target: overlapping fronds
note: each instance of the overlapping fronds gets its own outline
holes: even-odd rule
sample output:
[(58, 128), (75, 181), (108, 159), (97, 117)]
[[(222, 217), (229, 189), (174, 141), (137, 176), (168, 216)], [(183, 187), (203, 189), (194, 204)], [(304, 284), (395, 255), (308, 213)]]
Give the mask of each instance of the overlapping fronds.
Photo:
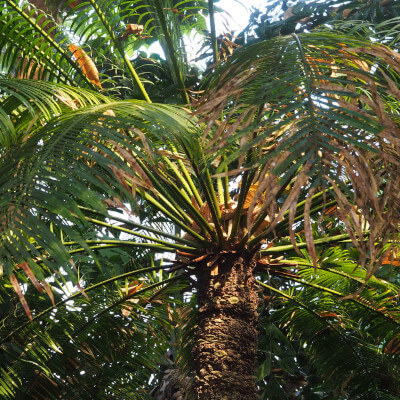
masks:
[[(364, 262), (367, 257), (374, 262), (378, 251), (398, 228), (395, 215), (399, 213), (399, 192), (397, 174), (399, 170), (399, 135), (397, 102), (400, 96), (397, 86), (399, 74), (397, 53), (382, 45), (356, 39), (340, 37), (327, 33), (316, 33), (304, 35), (282, 37), (252, 45), (238, 51), (209, 79), (207, 93), (199, 103), (198, 110), (208, 124), (204, 137), (211, 155), (218, 151), (227, 158), (219, 166), (220, 176), (228, 165), (235, 165), (238, 176), (250, 169), (258, 171), (253, 175), (259, 186), (249, 211), (253, 213), (256, 200), (267, 198), (255, 214), (248, 215), (250, 236), (266, 216), (276, 216), (267, 229), (270, 233), (286, 211), (299, 201), (312, 196), (315, 192), (327, 189), (338, 203), (337, 214), (345, 225)], [(277, 195), (291, 180), (292, 186), (282, 206), (277, 207)], [(310, 208), (306, 201), (305, 226), (306, 234), (311, 239), (311, 220), (307, 218)], [(371, 231), (369, 243), (361, 240), (366, 223)], [(382, 243), (376, 249), (374, 243), (378, 241)], [(227, 116), (220, 121), (221, 113)]]
[[(357, 269), (357, 263), (349, 255), (347, 251), (334, 248), (319, 254), (319, 270), (315, 273), (311, 258), (304, 253), (308, 261), (299, 258), (290, 260), (298, 262), (297, 267), (291, 267), (291, 271), (281, 269), (271, 273), (279, 280), (260, 284), (269, 289), (269, 295), (274, 297), (271, 309), (280, 308), (276, 311), (269, 311), (272, 318), (293, 343), (299, 343), (298, 348), (309, 356), (311, 363), (324, 380), (325, 391), (329, 386), (338, 398), (347, 396), (352, 399), (396, 399), (399, 391), (398, 372), (398, 354), (396, 345), (400, 332), (400, 312), (398, 298), (399, 287), (384, 280), (373, 278), (364, 286), (368, 271), (364, 269)], [(356, 297), (344, 300), (346, 295), (358, 289), (363, 288)], [(286, 285), (282, 282), (295, 282), (302, 285), (290, 285), (290, 289), (283, 289)], [(300, 386), (307, 385), (305, 376)]]
[[(116, 198), (124, 198), (122, 191), (131, 190), (123, 180), (116, 179), (129, 174), (128, 166), (114, 149), (137, 152), (146, 159), (151, 140), (152, 151), (159, 149), (166, 137), (183, 136), (194, 129), (186, 111), (168, 106), (147, 105), (142, 102), (126, 101), (87, 106), (66, 112), (61, 116), (53, 118), (43, 126), (35, 126), (30, 132), (29, 137), (4, 152), (1, 159), (1, 236), (2, 270), (8, 275), (20, 264), (26, 262), (40, 282), (44, 280), (43, 272), (47, 267), (54, 271), (62, 266), (71, 272), (75, 269), (70, 252), (78, 251), (72, 244), (89, 251), (89, 247), (101, 244), (101, 237), (96, 237), (90, 221), (85, 217), (82, 207), (101, 214), (106, 212), (107, 201), (113, 203)], [(144, 246), (146, 242), (161, 252), (167, 249), (174, 249), (175, 241), (152, 240), (159, 231), (153, 228), (154, 235), (150, 237), (139, 233), (140, 227), (136, 231), (136, 237), (149, 239), (136, 244)], [(19, 86), (22, 92), (29, 87), (43, 96), (35, 105), (49, 104), (56, 108), (60, 103), (51, 100), (47, 92), (52, 86), (44, 86), (45, 90), (40, 92), (40, 85), (35, 82), (25, 82)], [(69, 96), (61, 86), (52, 88), (55, 98), (62, 96), (64, 100)], [(90, 243), (82, 240), (82, 233), (92, 231)], [(16, 92), (15, 96), (23, 105), (24, 97)], [(127, 134), (130, 130), (140, 132), (138, 136)], [(77, 99), (87, 100), (83, 91)], [(98, 223), (106, 223), (102, 216)], [(142, 146), (134, 144), (137, 138)], [(146, 187), (150, 193), (154, 189)]]
[[(193, 28), (205, 29), (205, 21), (201, 11), (207, 10), (207, 3), (203, 1), (165, 1), (160, 3), (161, 9), (157, 0), (143, 0), (123, 1), (116, 4), (109, 0), (96, 1), (82, 2), (49, 1), (48, 6), (53, 9), (62, 6), (68, 13), (66, 18), (72, 20), (71, 28), (81, 40), (89, 44), (94, 48), (105, 48), (105, 46), (117, 46), (113, 39), (129, 40), (130, 46), (136, 49), (138, 44), (133, 42), (147, 43), (146, 39), (160, 40), (163, 34), (162, 19), (165, 18), (168, 24), (168, 29), (175, 39), (180, 39), (183, 33), (190, 33)], [(90, 19), (91, 25), (86, 24)], [(175, 27), (171, 22), (175, 21)]]
[(148, 398), (150, 376), (157, 370), (166, 353), (171, 327), (168, 312), (171, 300), (168, 286), (175, 278), (162, 273), (159, 266), (136, 269), (122, 275), (85, 287), (86, 295), (78, 291), (70, 296), (58, 290), (56, 294), (57, 306), (51, 306), (47, 297), (30, 290), (26, 294), (36, 316), (32, 323), (26, 324), (23, 310), (17, 305), (15, 310), (6, 302), (13, 298), (11, 291), (3, 286), (0, 299), (2, 306), (2, 324), (0, 362), (2, 373), (0, 392), (3, 399), (26, 398), (49, 400), (64, 397), (70, 399), (92, 398), (94, 392), (98, 398), (106, 399), (110, 393), (128, 398), (141, 399)]
[(61, 84), (55, 85), (48, 82), (31, 80), (31, 81), (7, 78), (0, 78), (0, 93), (1, 97), (0, 106), (0, 153), (4, 153), (8, 148), (19, 141), (24, 140), (30, 135), (33, 130), (49, 121), (57, 115), (89, 105), (105, 103), (112, 101), (112, 100), (100, 94), (81, 88), (77, 88)]
[[(175, 97), (179, 93), (185, 103), (189, 102), (185, 84), (190, 71), (183, 37), (195, 31), (201, 33), (206, 29), (204, 14), (208, 10), (204, 1), (175, 1), (161, 2), (153, 0), (122, 1), (117, 4), (111, 0), (82, 2), (76, 1), (23, 2), (22, 5), (11, 0), (5, 0), (0, 3), (2, 10), (0, 17), (0, 65), (2, 70), (20, 78), (28, 78), (53, 80), (83, 87), (102, 87), (103, 74), (107, 73), (105, 87), (109, 89), (124, 88), (129, 90), (131, 95), (151, 102), (143, 83), (147, 78), (138, 75), (154, 69), (153, 63), (162, 69), (166, 66), (166, 73), (174, 86)], [(141, 58), (137, 58), (137, 50), (142, 46), (147, 46), (157, 40), (161, 43), (168, 63), (161, 65), (157, 59), (150, 59), (143, 63)], [(143, 71), (136, 71), (134, 65), (136, 61)]]
[[(149, 380), (155, 380), (157, 365), (176, 362), (183, 371), (191, 370), (190, 358), (196, 327), (195, 291), (198, 268), (210, 268), (210, 275), (217, 274), (214, 261), (226, 253), (241, 253), (250, 259), (265, 293), (262, 298), (259, 378), (265, 393), (290, 375), (298, 394), (310, 384), (308, 371), (315, 371), (327, 381), (319, 385), (333, 396), (357, 400), (396, 399), (399, 393), (400, 318), (398, 277), (389, 282), (373, 275), (381, 263), (397, 267), (399, 262), (392, 246), (398, 239), (400, 205), (399, 54), (380, 44), (324, 32), (280, 37), (238, 49), (207, 77), (204, 97), (197, 105), (198, 116), (183, 108), (151, 103), (150, 90), (165, 102), (187, 102), (191, 67), (186, 58), (185, 35), (206, 31), (205, 16), (213, 11), (213, 1), (110, 0), (0, 1), (0, 247), (0, 397), (38, 399), (149, 398)], [(279, 29), (297, 21), (307, 6), (314, 19), (324, 15), (322, 3), (317, 2), (290, 9)], [(148, 59), (136, 51), (158, 40), (165, 55)], [(335, 247), (319, 254), (317, 248), (354, 242), (353, 254)], [(279, 256), (295, 251), (304, 257), (281, 262)], [(118, 101), (104, 93), (146, 99)], [(211, 40), (216, 62), (218, 52), (214, 30)], [(168, 347), (174, 353), (173, 360), (162, 360)], [(181, 303), (182, 293), (193, 302)], [(74, 284), (74, 294), (65, 294)]]
[(54, 80), (76, 86), (91, 87), (90, 82), (76, 62), (72, 59), (67, 47), (69, 39), (53, 25), (50, 29), (46, 29), (50, 23), (54, 24), (52, 17), (43, 12), (36, 9), (26, 2), (20, 7), (17, 2), (7, 0), (1, 1), (0, 26), (0, 47), (2, 51), (0, 55), (0, 64), (1, 70), (20, 78), (28, 78)]

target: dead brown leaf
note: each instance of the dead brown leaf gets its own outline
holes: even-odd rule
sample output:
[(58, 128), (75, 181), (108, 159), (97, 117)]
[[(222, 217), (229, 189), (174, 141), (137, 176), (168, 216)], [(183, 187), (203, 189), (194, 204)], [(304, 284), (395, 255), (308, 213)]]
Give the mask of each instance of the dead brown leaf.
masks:
[(15, 275), (11, 273), (10, 280), (10, 281), (14, 289), (17, 294), (20, 301), (30, 321), (32, 322), (33, 320), (31, 312), (27, 302), (22, 292), (17, 279)]
[(92, 59), (91, 59), (83, 49), (73, 44), (69, 44), (68, 48), (73, 54), (73, 55), (82, 69), (87, 78), (94, 84), (98, 86), (102, 90), (101, 82), (100, 84), (99, 74), (96, 66)]

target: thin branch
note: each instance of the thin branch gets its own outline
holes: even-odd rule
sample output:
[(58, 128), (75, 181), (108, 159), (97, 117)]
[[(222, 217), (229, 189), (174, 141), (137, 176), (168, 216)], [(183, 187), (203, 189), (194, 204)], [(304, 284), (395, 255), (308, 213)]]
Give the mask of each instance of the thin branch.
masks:
[[(129, 220), (113, 215), (108, 217), (109, 219), (117, 221), (133, 227), (165, 237), (187, 245), (195, 247), (199, 245), (196, 242), (190, 241), (169, 233), (137, 223), (133, 221)], [(101, 212), (90, 209), (86, 207), (78, 206), (81, 210), (83, 210), (103, 216)], [(112, 229), (113, 228), (120, 230), (124, 229), (124, 228), (112, 225)], [(128, 233), (136, 232), (129, 229), (125, 231)]]
[(214, 1), (212, 0), (208, 0), (208, 6), (210, 22), (210, 26), (211, 42), (213, 54), (214, 64), (218, 63), (219, 59), (218, 54), (218, 47), (216, 35), (215, 21), (214, 14)]
[(182, 222), (181, 219), (176, 217), (173, 213), (169, 211), (159, 202), (148, 193), (145, 191), (142, 192), (138, 190), (138, 192), (144, 199), (148, 201), (157, 208), (161, 212), (170, 218), (174, 223), (180, 227), (191, 236), (199, 241), (204, 244), (208, 244), (208, 241), (187, 225)]
[[(192, 218), (198, 225), (204, 235), (208, 232), (212, 236), (213, 230), (206, 220), (196, 208), (193, 204), (192, 201), (185, 192), (183, 194), (176, 184), (171, 181), (170, 177), (161, 170), (157, 172), (163, 176), (168, 183), (168, 186), (176, 192), (172, 195), (166, 190), (165, 181), (163, 181), (154, 176), (146, 165), (137, 160), (140, 165), (147, 175), (158, 192), (161, 199), (165, 198), (164, 203), (167, 204), (167, 202), (171, 203), (175, 210), (180, 212), (182, 216), (188, 223), (192, 224)], [(184, 211), (185, 209), (190, 211), (190, 218)]]
[[(160, 252), (179, 250), (186, 251), (194, 252), (198, 251), (198, 249), (181, 245), (171, 242), (165, 242), (163, 244), (157, 243), (139, 242), (123, 240), (111, 239), (98, 239), (96, 240), (85, 240), (84, 243), (89, 245), (92, 244), (97, 245), (97, 249), (102, 248), (102, 245), (112, 245), (113, 247), (120, 246), (124, 246), (139, 247), (156, 250)], [(81, 252), (85, 250), (83, 247), (78, 249), (74, 249), (67, 252), (70, 254), (75, 254)], [(64, 245), (71, 245), (77, 242), (64, 242)], [(164, 242), (154, 238), (151, 238), (152, 241), (159, 242)]]

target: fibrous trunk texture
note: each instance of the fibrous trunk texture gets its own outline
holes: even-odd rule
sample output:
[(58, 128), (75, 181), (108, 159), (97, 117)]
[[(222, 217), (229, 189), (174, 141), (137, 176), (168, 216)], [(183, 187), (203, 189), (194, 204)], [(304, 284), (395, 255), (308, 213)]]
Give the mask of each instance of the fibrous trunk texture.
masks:
[(253, 263), (247, 258), (231, 252), (226, 252), (219, 255), (217, 261), (211, 265), (204, 266), (198, 270), (199, 291), (198, 296), (199, 303), (197, 337), (193, 355), (196, 371), (195, 385), (197, 394), (199, 400), (258, 400), (257, 389), (254, 376), (258, 342), (257, 321), (257, 309), (258, 297), (255, 287), (253, 273)]

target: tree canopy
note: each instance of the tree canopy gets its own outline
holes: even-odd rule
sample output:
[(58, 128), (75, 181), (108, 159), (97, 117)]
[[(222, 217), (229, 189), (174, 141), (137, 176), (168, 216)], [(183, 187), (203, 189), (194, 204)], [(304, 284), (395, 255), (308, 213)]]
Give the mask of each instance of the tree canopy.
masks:
[[(398, 34), (400, 4), (396, 1), (270, 1), (264, 11), (253, 10), (248, 26), (239, 35), (216, 33), (214, 14), (223, 12), (216, 1), (107, 0), (25, 1), (0, 0), (0, 387), (0, 397), (6, 399), (213, 399), (394, 400), (399, 398), (400, 311), (399, 298), (400, 284), (398, 248), (400, 204), (399, 169), (400, 162)], [(194, 37), (202, 39), (205, 70), (189, 59), (188, 42)], [(150, 44), (159, 43), (160, 54), (149, 54)]]

